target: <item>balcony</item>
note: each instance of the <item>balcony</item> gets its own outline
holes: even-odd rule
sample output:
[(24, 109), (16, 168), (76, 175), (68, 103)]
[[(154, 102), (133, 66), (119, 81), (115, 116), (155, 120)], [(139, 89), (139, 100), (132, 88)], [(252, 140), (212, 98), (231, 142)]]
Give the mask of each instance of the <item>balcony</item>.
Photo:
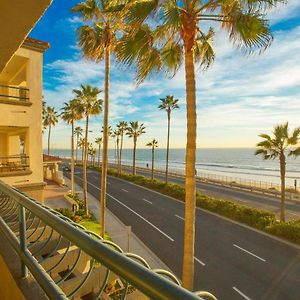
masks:
[[(177, 278), (170, 272), (159, 269), (152, 270), (144, 259), (133, 253), (125, 252), (117, 245), (111, 241), (105, 240), (96, 234), (88, 230), (57, 212), (0, 181), (0, 251), (6, 261), (13, 256), (12, 263), (21, 262), (17, 267), (21, 272), (18, 276), (28, 279), (28, 285), (21, 291), (29, 293), (27, 299), (45, 299), (40, 297), (36, 298), (36, 292), (29, 291), (35, 284), (46, 293), (47, 299), (64, 300), (70, 299), (74, 300), (93, 299), (137, 299), (144, 300), (149, 299), (164, 300), (168, 299), (177, 300), (195, 300), (206, 299), (217, 300), (212, 294), (202, 291), (193, 293), (182, 288)], [(11, 248), (4, 252), (6, 246)]]
[(0, 177), (14, 176), (30, 174), (31, 172), (29, 168), (29, 158), (30, 157), (25, 154), (21, 154), (23, 155), (0, 156)]
[(27, 88), (9, 85), (0, 85), (0, 103), (15, 105), (18, 105), (29, 106), (32, 104), (29, 100), (29, 89)]

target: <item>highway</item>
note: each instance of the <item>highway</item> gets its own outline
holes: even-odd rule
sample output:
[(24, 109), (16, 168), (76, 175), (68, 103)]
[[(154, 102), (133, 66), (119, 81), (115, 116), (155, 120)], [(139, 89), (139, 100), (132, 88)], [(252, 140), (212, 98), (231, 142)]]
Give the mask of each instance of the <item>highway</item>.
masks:
[[(259, 194), (244, 190), (237, 189), (233, 188), (209, 183), (197, 182), (197, 189), (201, 192), (205, 194), (217, 197), (234, 201), (246, 205), (270, 211), (274, 213), (279, 217), (280, 211), (280, 199), (272, 196)], [(300, 202), (286, 200), (286, 219), (296, 219), (300, 218)], [(184, 178), (179, 176), (173, 176), (169, 175), (169, 182), (184, 185)], [(151, 176), (150, 170), (144, 169), (137, 169), (137, 175)], [(155, 173), (154, 177), (161, 180), (165, 181), (165, 176), (160, 173)], [(124, 165), (123, 170), (131, 174), (132, 168)]]
[[(197, 208), (196, 217), (195, 270), (195, 290), (207, 290), (215, 294), (219, 299), (232, 300), (237, 299), (300, 300), (300, 249), (287, 244), (251, 229)], [(132, 226), (132, 230), (180, 279), (181, 275), (183, 246), (184, 214), (184, 204), (174, 199), (114, 177), (108, 177), (107, 192), (107, 206), (124, 224)], [(88, 190), (94, 197), (99, 197), (100, 189), (100, 174), (95, 171), (88, 170)], [(82, 168), (76, 168), (75, 177), (77, 184), (82, 185)], [(69, 177), (69, 173), (64, 174)]]

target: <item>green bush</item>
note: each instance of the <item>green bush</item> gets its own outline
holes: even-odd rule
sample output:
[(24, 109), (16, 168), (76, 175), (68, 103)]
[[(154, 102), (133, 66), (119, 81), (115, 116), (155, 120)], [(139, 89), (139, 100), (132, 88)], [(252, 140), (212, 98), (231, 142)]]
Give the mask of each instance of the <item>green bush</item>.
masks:
[(74, 213), (71, 209), (67, 208), (56, 208), (58, 209), (54, 209), (59, 212), (63, 215), (71, 219), (73, 219), (74, 215)]
[(78, 193), (72, 194), (73, 193), (69, 193), (68, 196), (69, 197), (73, 199), (78, 205), (79, 207), (79, 209), (83, 209), (85, 208), (84, 201), (79, 197)]
[(284, 222), (286, 223), (275, 222), (269, 226), (266, 227), (265, 231), (269, 233), (285, 239), (295, 243), (300, 244), (300, 220), (293, 220), (295, 221)]

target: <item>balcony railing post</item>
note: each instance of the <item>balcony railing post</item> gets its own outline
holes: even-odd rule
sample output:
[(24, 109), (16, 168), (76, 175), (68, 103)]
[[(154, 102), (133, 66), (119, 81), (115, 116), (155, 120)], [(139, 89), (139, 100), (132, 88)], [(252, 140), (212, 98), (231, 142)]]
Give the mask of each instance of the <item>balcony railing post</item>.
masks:
[[(25, 253), (27, 247), (26, 242), (26, 223), (25, 208), (21, 205), (20, 204), (19, 211), (19, 238), (21, 251)], [(28, 270), (26, 266), (22, 260), (21, 262), (21, 273), (23, 278), (26, 278), (28, 275)]]

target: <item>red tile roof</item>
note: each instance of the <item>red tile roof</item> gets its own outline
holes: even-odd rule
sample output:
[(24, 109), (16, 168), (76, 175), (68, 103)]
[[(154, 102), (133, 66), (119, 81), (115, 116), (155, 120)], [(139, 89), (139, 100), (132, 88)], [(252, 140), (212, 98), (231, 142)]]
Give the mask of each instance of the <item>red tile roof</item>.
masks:
[(43, 161), (46, 162), (61, 162), (62, 160), (60, 157), (56, 156), (52, 156), (44, 154), (43, 155)]

